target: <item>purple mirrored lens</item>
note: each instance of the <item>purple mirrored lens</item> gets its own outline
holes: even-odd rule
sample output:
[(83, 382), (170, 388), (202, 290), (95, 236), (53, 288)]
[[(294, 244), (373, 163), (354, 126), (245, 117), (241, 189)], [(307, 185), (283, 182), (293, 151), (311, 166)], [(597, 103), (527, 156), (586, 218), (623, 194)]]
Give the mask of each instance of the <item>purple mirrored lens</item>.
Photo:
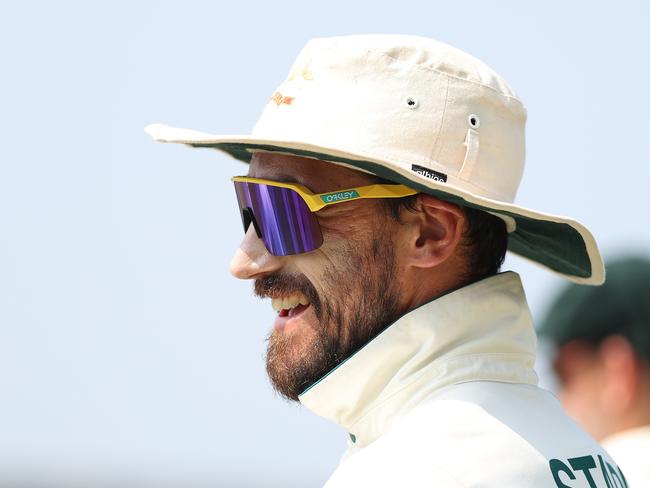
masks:
[(235, 181), (234, 184), (245, 230), (251, 222), (251, 212), (256, 230), (265, 244), (270, 253), (276, 256), (284, 256), (309, 252), (319, 248), (323, 241), (322, 234), (316, 216), (311, 212), (303, 199), (294, 190), (262, 184)]

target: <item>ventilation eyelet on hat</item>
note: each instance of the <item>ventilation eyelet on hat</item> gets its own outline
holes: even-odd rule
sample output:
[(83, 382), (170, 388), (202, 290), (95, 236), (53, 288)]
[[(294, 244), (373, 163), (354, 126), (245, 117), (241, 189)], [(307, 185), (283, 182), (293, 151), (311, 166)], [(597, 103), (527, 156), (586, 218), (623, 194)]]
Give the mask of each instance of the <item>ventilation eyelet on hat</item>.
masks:
[(419, 105), (419, 103), (417, 99), (409, 96), (405, 98), (405, 103), (409, 109), (416, 109)]
[(480, 127), (480, 120), (477, 114), (470, 114), (468, 118), (468, 122), (470, 126), (471, 127), (475, 129), (476, 129)]

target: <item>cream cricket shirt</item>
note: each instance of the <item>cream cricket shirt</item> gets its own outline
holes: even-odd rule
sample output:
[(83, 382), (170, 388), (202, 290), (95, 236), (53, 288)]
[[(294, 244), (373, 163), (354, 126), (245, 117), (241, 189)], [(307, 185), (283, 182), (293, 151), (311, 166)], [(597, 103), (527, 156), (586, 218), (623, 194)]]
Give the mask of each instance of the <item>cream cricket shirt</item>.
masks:
[(635, 487), (650, 487), (650, 425), (639, 427), (616, 433), (602, 440), (602, 444), (607, 450), (617, 461), (624, 471), (630, 486)]
[(325, 487), (457, 487), (622, 488), (627, 486), (622, 473), (605, 451), (564, 414), (556, 397), (537, 386), (537, 377), (533, 369), (536, 345), (536, 336), (518, 274), (507, 272), (481, 281), (443, 296), (408, 313), (303, 394), (299, 400), (310, 410), (341, 425), (350, 433), (349, 449)]

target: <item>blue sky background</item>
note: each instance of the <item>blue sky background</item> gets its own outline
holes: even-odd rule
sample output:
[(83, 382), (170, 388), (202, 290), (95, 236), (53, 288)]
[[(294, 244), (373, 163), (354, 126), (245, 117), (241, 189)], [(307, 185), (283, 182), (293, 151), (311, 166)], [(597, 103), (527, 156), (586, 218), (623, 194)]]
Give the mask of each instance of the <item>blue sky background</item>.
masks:
[[(649, 72), (648, 59), (650, 11), (649, 2), (382, 1), (360, 2), (333, 0), (325, 2), (6, 2), (0, 14), (0, 487), (19, 481), (55, 486), (84, 482), (114, 486), (321, 486), (344, 449), (345, 435), (339, 428), (273, 395), (263, 369), (264, 339), (274, 317), (270, 304), (252, 298), (250, 283), (237, 282), (227, 274), (227, 262), (242, 236), (229, 176), (245, 173), (244, 166), (215, 152), (154, 143), (142, 132), (145, 125), (158, 121), (215, 133), (247, 133), (304, 43), (312, 37), (360, 33), (397, 33), (429, 36), (457, 46), (486, 61), (509, 81), (524, 101), (529, 113), (527, 166), (517, 203), (544, 211), (573, 216), (592, 229), (605, 255), (649, 248), (650, 240)], [(562, 280), (520, 259), (508, 258), (506, 268), (521, 272), (534, 315), (538, 316)]]

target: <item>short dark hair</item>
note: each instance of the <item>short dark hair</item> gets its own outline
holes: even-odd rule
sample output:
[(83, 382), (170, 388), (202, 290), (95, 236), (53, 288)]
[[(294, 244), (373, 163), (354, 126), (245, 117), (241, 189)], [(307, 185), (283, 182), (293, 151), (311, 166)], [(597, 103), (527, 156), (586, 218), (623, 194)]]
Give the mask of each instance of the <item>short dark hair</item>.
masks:
[[(474, 282), (495, 274), (499, 271), (504, 261), (508, 243), (508, 236), (505, 221), (487, 212), (467, 206), (460, 206), (465, 215), (467, 224), (463, 238), (468, 260), (467, 273), (464, 282), (469, 283)], [(417, 194), (404, 198), (383, 200), (388, 214), (393, 219), (400, 221), (401, 212), (405, 210), (413, 212), (417, 211), (415, 205)]]

